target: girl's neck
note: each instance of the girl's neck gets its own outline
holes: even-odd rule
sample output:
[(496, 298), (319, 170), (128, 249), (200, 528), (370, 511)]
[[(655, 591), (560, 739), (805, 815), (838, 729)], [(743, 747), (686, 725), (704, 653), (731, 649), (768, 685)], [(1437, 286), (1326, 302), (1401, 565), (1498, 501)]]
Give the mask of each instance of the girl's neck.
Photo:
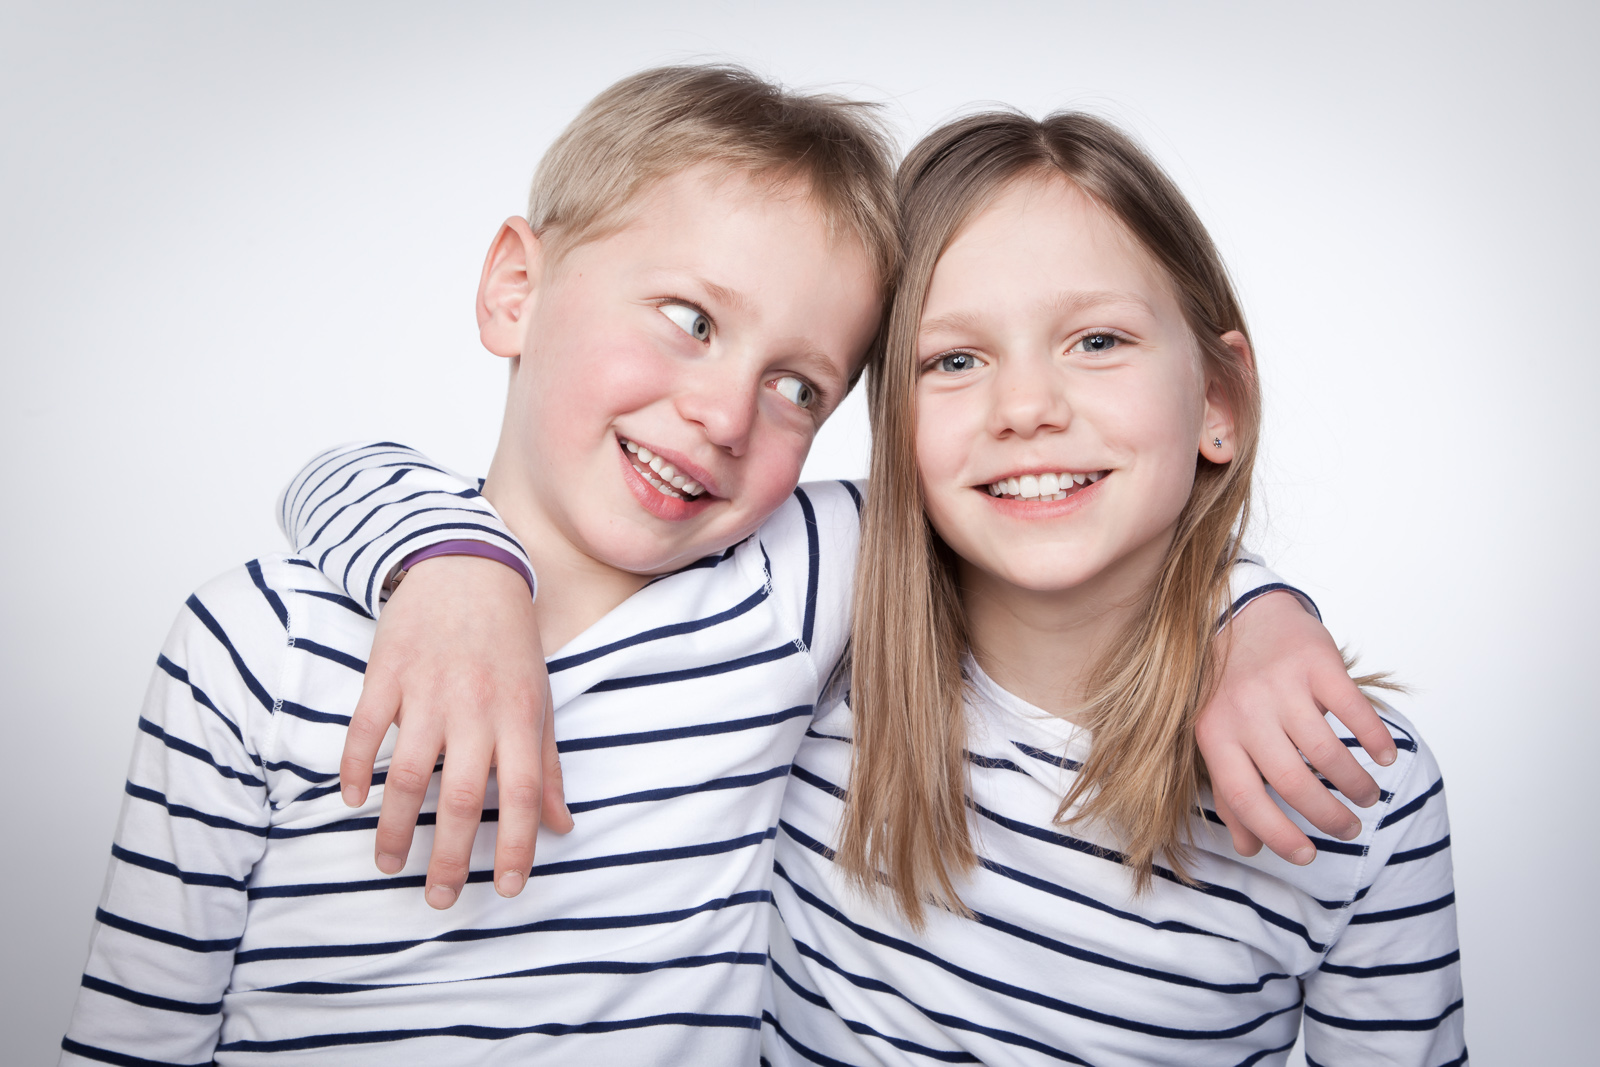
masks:
[(1113, 642), (1121, 639), (1148, 599), (1165, 555), (1164, 542), (1157, 552), (1140, 553), (1146, 558), (1126, 559), (1072, 589), (1041, 591), (1020, 588), (960, 560), (958, 576), (972, 653), (981, 668), (1003, 689), (1039, 708), (1069, 721), (1081, 722), (1095, 665)]

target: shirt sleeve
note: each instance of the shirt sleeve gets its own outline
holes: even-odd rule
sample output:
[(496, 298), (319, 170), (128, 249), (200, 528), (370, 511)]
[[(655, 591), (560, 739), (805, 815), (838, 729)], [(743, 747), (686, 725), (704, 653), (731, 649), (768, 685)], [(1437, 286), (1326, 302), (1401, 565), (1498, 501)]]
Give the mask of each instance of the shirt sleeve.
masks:
[(1229, 576), (1231, 602), (1228, 614), (1219, 621), (1219, 629), (1232, 615), (1236, 615), (1258, 598), (1269, 593), (1283, 591), (1293, 594), (1308, 612), (1321, 621), (1320, 612), (1313, 600), (1305, 592), (1286, 582), (1266, 566), (1262, 558), (1246, 551), (1241, 551), (1234, 563)]
[(1467, 1063), (1449, 825), (1442, 779), (1434, 757), (1408, 723), (1381, 706), (1380, 710), (1409, 766), (1386, 804), (1366, 856), (1364, 887), (1358, 890), (1345, 927), (1329, 949), (1319, 969), (1304, 978), (1304, 1026), (1307, 1063), (1313, 1067), (1365, 1067), (1372, 1064), (1445, 1067)]
[(372, 442), (336, 447), (314, 457), (286, 487), (278, 503), (279, 523), (295, 552), (312, 562), (326, 577), (375, 617), (380, 611), (386, 584), (406, 556), (431, 545), (454, 540), (482, 541), (508, 551), (533, 572), (523, 548), (479, 490), (481, 485), (435, 464), (413, 449), (391, 442)]
[(266, 844), (270, 812), (262, 758), (255, 743), (271, 713), (286, 634), (254, 564), (207, 586), (188, 600), (160, 653), (141, 713), (107, 877), (93, 927), (88, 958), (60, 1062), (210, 1064), (222, 1023), (222, 1001), (246, 921), (248, 879)]
[(833, 481), (802, 484), (762, 528), (758, 537), (766, 555), (773, 597), (791, 619), (798, 642), (811, 661), (821, 688), (831, 680), (848, 644), (863, 497), (860, 483)]

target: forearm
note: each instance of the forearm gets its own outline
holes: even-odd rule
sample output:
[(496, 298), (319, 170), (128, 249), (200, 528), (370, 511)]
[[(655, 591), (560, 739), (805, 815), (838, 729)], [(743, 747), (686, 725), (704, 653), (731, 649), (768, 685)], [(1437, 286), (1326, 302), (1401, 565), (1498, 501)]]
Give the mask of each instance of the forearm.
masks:
[(520, 544), (478, 490), (477, 484), (434, 464), (418, 452), (390, 441), (337, 447), (312, 459), (286, 488), (279, 501), (279, 522), (295, 551), (317, 567), (370, 615), (379, 613), (385, 584), (406, 557), (429, 546), (456, 540), (480, 541), (502, 550), (526, 567), (528, 562)]

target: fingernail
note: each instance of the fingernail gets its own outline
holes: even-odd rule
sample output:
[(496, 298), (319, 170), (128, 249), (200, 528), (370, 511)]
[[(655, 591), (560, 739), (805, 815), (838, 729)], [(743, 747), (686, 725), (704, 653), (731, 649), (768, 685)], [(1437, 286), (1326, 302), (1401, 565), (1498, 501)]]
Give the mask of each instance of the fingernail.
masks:
[(1307, 865), (1314, 859), (1316, 852), (1314, 846), (1307, 845), (1294, 852), (1289, 858), (1290, 862), (1296, 865)]
[(1397, 757), (1397, 751), (1392, 748), (1384, 751), (1376, 757), (1376, 761), (1379, 765), (1387, 767), (1393, 764)]
[(428, 904), (433, 908), (442, 910), (448, 908), (456, 901), (458, 893), (452, 888), (439, 882), (427, 887), (426, 896)]
[(379, 852), (376, 857), (376, 864), (383, 873), (392, 875), (399, 872), (404, 865), (404, 858), (393, 854)]
[(1358, 821), (1345, 825), (1336, 835), (1340, 840), (1347, 841), (1355, 839), (1361, 833), (1361, 825)]
[(496, 891), (503, 897), (513, 897), (520, 892), (526, 881), (525, 877), (520, 871), (510, 870), (503, 873), (496, 881)]
[(359, 791), (356, 786), (352, 785), (342, 787), (341, 792), (343, 802), (350, 807), (359, 807), (361, 802)]

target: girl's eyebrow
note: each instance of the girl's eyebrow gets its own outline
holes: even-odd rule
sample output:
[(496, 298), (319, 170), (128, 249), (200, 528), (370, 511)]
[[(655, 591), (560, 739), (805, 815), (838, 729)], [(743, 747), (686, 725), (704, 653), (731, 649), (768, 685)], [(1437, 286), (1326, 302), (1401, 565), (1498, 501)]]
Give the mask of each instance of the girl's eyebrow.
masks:
[[(1148, 299), (1138, 292), (1122, 290), (1063, 291), (1045, 305), (1051, 314), (1062, 316), (1094, 310), (1121, 310), (1146, 315), (1154, 314)], [(959, 333), (975, 331), (979, 326), (979, 318), (971, 312), (957, 311), (924, 320), (919, 329), (919, 334), (924, 336), (949, 332)]]

